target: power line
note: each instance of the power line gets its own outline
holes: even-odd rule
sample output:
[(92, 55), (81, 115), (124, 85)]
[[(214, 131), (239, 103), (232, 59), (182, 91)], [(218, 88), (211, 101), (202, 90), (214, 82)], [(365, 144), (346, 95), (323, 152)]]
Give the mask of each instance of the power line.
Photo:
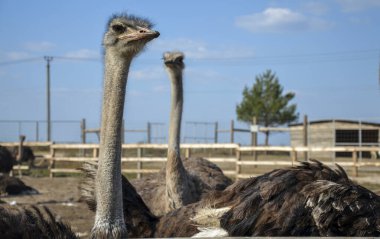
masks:
[(316, 53), (294, 54), (290, 55), (256, 56), (241, 56), (219, 57), (190, 58), (188, 60), (195, 61), (223, 61), (231, 63), (233, 61), (246, 61), (253, 60), (262, 64), (264, 62), (272, 63), (275, 62), (282, 62), (286, 61), (286, 64), (297, 63), (302, 63), (306, 60), (309, 63), (315, 62), (334, 61), (348, 61), (368, 59), (373, 58), (380, 53), (380, 49), (368, 49), (366, 50), (346, 51), (328, 52)]
[(100, 58), (94, 57), (72, 57), (58, 56), (54, 56), (55, 59), (63, 60), (76, 61), (93, 61), (100, 62), (101, 60)]
[(31, 58), (27, 58), (18, 60), (6, 61), (0, 62), (0, 66), (9, 65), (22, 63), (36, 61), (42, 61), (43, 59), (43, 57), (35, 57)]
[[(374, 57), (379, 55), (380, 49), (367, 49), (365, 50), (346, 51), (326, 52), (316, 53), (294, 54), (289, 55), (257, 56), (230, 56), (224, 57), (220, 56), (214, 57), (202, 57), (200, 58), (188, 57), (188, 61), (198, 62), (205, 61), (226, 62), (231, 63), (234, 61), (251, 61), (246, 63), (257, 65), (262, 64), (288, 64), (311, 63), (318, 63), (340, 61), (352, 61), (372, 59)], [(79, 61), (96, 62), (100, 62), (102, 58), (94, 57), (77, 57), (57, 56), (53, 56), (56, 60)], [(33, 57), (24, 59), (9, 61), (0, 62), (0, 66), (10, 65), (35, 61), (39, 61), (45, 59), (42, 57)], [(152, 61), (158, 59), (152, 58), (143, 58), (139, 61)]]
[[(36, 61), (41, 61), (46, 59), (42, 56), (40, 57), (34, 57), (17, 60), (6, 61), (0, 62), (0, 66), (10, 65), (24, 63)], [(73, 57), (57, 56), (53, 56), (55, 60), (56, 59), (60, 60), (79, 61), (93, 61), (91, 62), (98, 61), (98, 62), (102, 59), (93, 57), (92, 58), (78, 57)]]

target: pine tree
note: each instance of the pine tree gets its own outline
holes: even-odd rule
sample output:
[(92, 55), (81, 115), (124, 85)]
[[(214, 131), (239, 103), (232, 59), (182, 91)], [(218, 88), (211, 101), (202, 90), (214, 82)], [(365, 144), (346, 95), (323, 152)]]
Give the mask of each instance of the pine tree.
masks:
[[(275, 127), (296, 121), (299, 115), (296, 111), (296, 104), (288, 104), (295, 96), (295, 94), (291, 92), (283, 94), (283, 88), (280, 84), (277, 76), (270, 70), (268, 70), (261, 75), (256, 76), (255, 82), (251, 88), (245, 87), (243, 91), (243, 99), (239, 106), (237, 104), (236, 111), (238, 119), (249, 124), (252, 122), (252, 118), (256, 116), (257, 123), (266, 127)], [(268, 145), (269, 141), (269, 131), (266, 132), (265, 144)]]

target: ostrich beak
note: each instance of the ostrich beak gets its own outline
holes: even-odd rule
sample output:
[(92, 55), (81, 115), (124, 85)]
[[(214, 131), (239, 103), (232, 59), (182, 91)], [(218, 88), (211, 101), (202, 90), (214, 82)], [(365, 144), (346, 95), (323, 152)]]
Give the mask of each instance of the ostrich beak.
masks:
[(150, 30), (150, 31), (142, 33), (140, 33), (144, 35), (143, 38), (148, 38), (149, 40), (159, 37), (160, 33), (158, 31)]
[(152, 39), (156, 38), (161, 34), (157, 31), (156, 31), (144, 28), (138, 28), (137, 31), (136, 31), (132, 33), (128, 33), (120, 35), (120, 36), (117, 38), (126, 40), (129, 42), (144, 39), (148, 41), (152, 40)]

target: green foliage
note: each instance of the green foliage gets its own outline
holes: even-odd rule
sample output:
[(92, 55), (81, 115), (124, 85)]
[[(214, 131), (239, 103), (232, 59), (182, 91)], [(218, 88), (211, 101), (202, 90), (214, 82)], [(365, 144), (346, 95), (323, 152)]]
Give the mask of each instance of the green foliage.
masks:
[(296, 121), (298, 118), (298, 113), (296, 113), (296, 104), (288, 104), (295, 96), (295, 94), (291, 92), (283, 94), (283, 88), (279, 83), (277, 76), (270, 70), (268, 70), (261, 75), (256, 76), (255, 82), (252, 88), (245, 87), (243, 91), (243, 99), (239, 106), (237, 105), (236, 109), (238, 120), (251, 124), (254, 116), (256, 117), (257, 123), (266, 127), (270, 126), (274, 127)]

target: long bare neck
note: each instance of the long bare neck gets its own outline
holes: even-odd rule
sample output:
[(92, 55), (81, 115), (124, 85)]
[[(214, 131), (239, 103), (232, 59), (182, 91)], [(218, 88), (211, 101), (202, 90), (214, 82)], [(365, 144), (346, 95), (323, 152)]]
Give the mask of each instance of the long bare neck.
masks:
[(169, 204), (169, 209), (175, 209), (185, 205), (188, 197), (188, 189), (187, 185), (189, 180), (187, 172), (183, 165), (180, 155), (180, 133), (182, 113), (183, 103), (183, 93), (182, 72), (178, 72), (168, 69), (169, 76), (171, 79), (171, 105), (170, 120), (169, 131), (168, 150), (166, 170), (166, 193)]
[(23, 155), (23, 144), (25, 139), (22, 137), (20, 137), (20, 139), (18, 147), (18, 152), (16, 160), (17, 161), (21, 162)]
[(93, 234), (96, 239), (97, 231), (107, 231), (107, 235), (111, 235), (115, 238), (125, 237), (126, 233), (123, 214), (121, 174), (121, 130), (123, 114), (125, 95), (127, 79), (131, 58), (116, 57), (109, 49), (105, 54), (105, 74), (102, 112), (101, 127), (101, 134), (99, 154), (99, 161), (96, 179), (96, 196), (97, 204), (95, 222)]
[(183, 105), (183, 89), (182, 74), (176, 74), (171, 70), (169, 70), (171, 81), (171, 107), (170, 118), (168, 146), (169, 146), (168, 150), (177, 152), (178, 157), (175, 159), (180, 159), (179, 155), (180, 153), (180, 136), (181, 124)]

